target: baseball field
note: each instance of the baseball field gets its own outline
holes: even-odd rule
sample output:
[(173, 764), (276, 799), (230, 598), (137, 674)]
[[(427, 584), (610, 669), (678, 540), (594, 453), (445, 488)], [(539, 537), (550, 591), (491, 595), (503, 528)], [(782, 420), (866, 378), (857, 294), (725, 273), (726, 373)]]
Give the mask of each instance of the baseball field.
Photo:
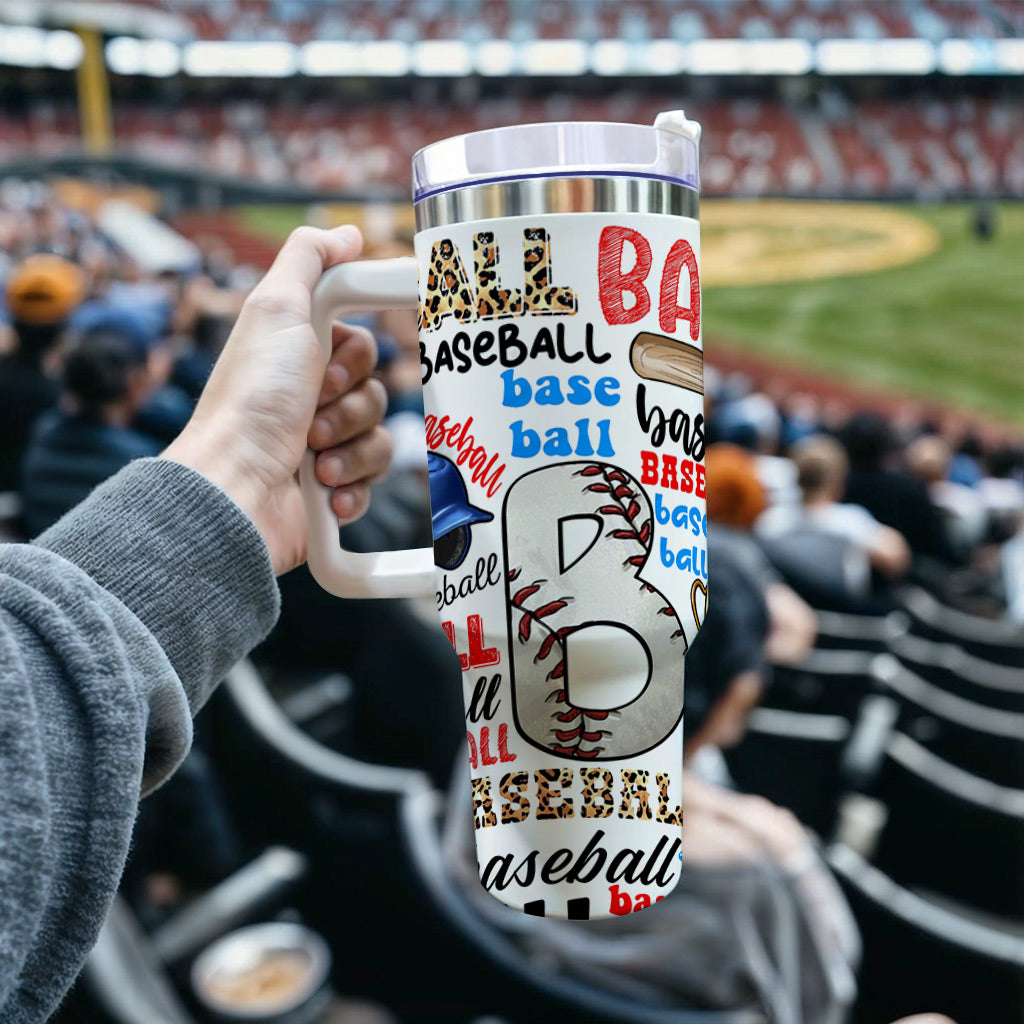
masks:
[[(703, 318), (706, 350), (747, 351), (760, 359), (827, 376), (867, 392), (909, 395), (994, 419), (1024, 426), (1024, 204), (997, 204), (994, 237), (981, 241), (971, 231), (972, 206), (962, 203), (931, 205), (709, 200), (702, 204)], [(251, 207), (241, 212), (250, 231), (279, 238), (309, 215), (299, 207)], [(355, 218), (356, 211), (339, 207), (318, 211), (321, 219)]]

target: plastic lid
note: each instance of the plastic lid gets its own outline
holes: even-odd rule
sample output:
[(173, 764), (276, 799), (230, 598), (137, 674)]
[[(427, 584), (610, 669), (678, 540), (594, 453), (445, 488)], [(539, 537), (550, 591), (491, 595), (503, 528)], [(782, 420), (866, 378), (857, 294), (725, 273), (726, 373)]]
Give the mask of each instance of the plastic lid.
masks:
[(574, 175), (643, 177), (671, 181), (696, 190), (699, 186), (698, 155), (700, 125), (687, 119), (682, 111), (660, 113), (654, 126), (605, 122), (559, 122), (513, 126), (480, 131), (440, 141), (418, 150), (413, 159), (413, 197), (416, 202), (434, 194), (469, 185), (534, 178)]

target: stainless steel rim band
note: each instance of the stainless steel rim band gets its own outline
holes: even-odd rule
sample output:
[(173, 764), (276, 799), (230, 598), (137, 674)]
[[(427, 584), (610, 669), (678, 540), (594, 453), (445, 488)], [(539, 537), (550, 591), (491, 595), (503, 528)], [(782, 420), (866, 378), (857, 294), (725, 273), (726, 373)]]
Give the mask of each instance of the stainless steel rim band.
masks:
[(448, 191), (422, 199), (415, 206), (416, 231), (474, 221), (508, 217), (548, 214), (605, 212), (661, 214), (699, 219), (699, 199), (696, 191), (680, 184), (654, 179), (623, 177), (571, 177), (525, 179), (469, 186)]

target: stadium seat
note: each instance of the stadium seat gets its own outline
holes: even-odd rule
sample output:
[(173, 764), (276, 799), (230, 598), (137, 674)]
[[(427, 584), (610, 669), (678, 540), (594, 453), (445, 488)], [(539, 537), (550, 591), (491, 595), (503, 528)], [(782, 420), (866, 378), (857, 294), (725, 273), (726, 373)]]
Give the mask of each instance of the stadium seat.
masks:
[(830, 834), (836, 817), (837, 797), (840, 791), (840, 763), (846, 742), (851, 733), (851, 725), (847, 717), (840, 715), (813, 714), (760, 707), (752, 713), (746, 734), (740, 744), (724, 753), (730, 771), (740, 790), (762, 796), (789, 809), (806, 825), (822, 835)]
[(256, 669), (244, 660), (232, 670), (222, 687), (220, 722), (234, 734), (247, 758), (245, 785), (275, 829), (298, 832), (306, 836), (311, 879), (307, 919), (344, 955), (336, 958), (338, 986), (342, 991), (385, 999), (409, 1022), (443, 1019), (460, 1022), (490, 1012), (508, 1021), (621, 1022), (691, 1024), (766, 1024), (760, 1012), (725, 1012), (646, 1005), (540, 969), (510, 938), (478, 915), (448, 873), (440, 843), (439, 816), (441, 798), (422, 772), (367, 764), (330, 750), (301, 731), (274, 701)]
[(126, 898), (117, 895), (84, 968), (80, 984), (66, 1011), (61, 1012), (55, 1024), (96, 1022), (98, 1018), (118, 1024), (195, 1024), (195, 1019), (171, 983), (171, 968), (195, 956), (217, 938), (236, 928), (263, 919), (280, 910), (284, 900), (291, 895), (307, 869), (305, 859), (293, 850), (271, 848), (166, 922), (152, 935), (145, 934)]
[(957, 645), (933, 641), (911, 636), (892, 637), (888, 644), (888, 651), (905, 667), (923, 679), (947, 692), (978, 704), (1015, 712), (1024, 712), (1024, 674), (1017, 668), (987, 661), (969, 654)]
[(897, 639), (906, 635), (909, 627), (909, 618), (903, 613), (895, 612), (883, 617), (818, 610), (816, 615), (817, 625), (816, 648), (828, 650), (865, 651), (882, 654)]
[(975, 657), (999, 664), (1024, 669), (1024, 630), (1008, 622), (978, 617), (944, 606), (926, 591), (916, 587), (906, 587), (899, 593), (900, 605), (911, 616), (911, 633), (927, 639), (956, 644)]
[(781, 710), (843, 716), (850, 720), (854, 718), (863, 698), (873, 685), (872, 670), (874, 655), (866, 651), (826, 650), (813, 650), (804, 661), (796, 665), (777, 665), (772, 667), (771, 682), (762, 701), (762, 706)]
[(90, 1016), (83, 1019), (96, 1019), (96, 1014), (117, 1024), (195, 1024), (195, 1020), (177, 994), (126, 900), (118, 895), (113, 904), (84, 970), (82, 989), (87, 994), (92, 1008)]
[(933, 685), (902, 666), (891, 655), (877, 657), (872, 672), (886, 692), (895, 696), (901, 706), (899, 728), (926, 749), (956, 767), (1001, 785), (1024, 790), (1024, 714), (977, 704)]
[(282, 670), (268, 666), (263, 669), (268, 687), (288, 718), (318, 742), (341, 752), (351, 752), (355, 726), (353, 706), (353, 682), (347, 675), (338, 672), (328, 673), (317, 670)]
[(1024, 996), (1024, 938), (1020, 931), (997, 927), (960, 908), (923, 898), (902, 887), (846, 846), (835, 845), (828, 849), (828, 860), (843, 887), (861, 931), (865, 951), (859, 975), (859, 995), (849, 1024), (880, 1024), (914, 1013), (932, 1011), (945, 1013), (960, 1024), (993, 1024), (1018, 1020)]
[(882, 769), (868, 791), (885, 805), (889, 815), (879, 837), (873, 863), (903, 886), (936, 894), (1007, 920), (1024, 923), (1024, 887), (1021, 870), (1024, 863), (1024, 790), (1000, 786), (958, 768), (934, 754), (913, 738), (898, 732), (891, 736)]

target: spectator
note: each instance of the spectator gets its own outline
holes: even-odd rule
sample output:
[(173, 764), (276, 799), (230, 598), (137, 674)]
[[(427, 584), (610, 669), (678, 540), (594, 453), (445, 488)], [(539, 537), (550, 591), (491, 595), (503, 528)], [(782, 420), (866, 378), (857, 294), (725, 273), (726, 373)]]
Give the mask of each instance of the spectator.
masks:
[(988, 511), (993, 537), (1001, 541), (1013, 533), (1024, 510), (1024, 450), (1011, 444), (1003, 444), (990, 451), (987, 458), (987, 474), (977, 483), (977, 489)]
[(158, 455), (161, 446), (157, 441), (132, 429), (132, 421), (161, 380), (153, 372), (154, 353), (125, 334), (98, 331), (86, 333), (74, 342), (66, 353), (60, 406), (42, 417), (33, 432), (23, 461), (21, 485), (23, 523), (30, 536), (37, 536), (88, 495), (99, 484), (136, 458)]
[(170, 443), (184, 429), (199, 393), (193, 397), (180, 387), (169, 382), (174, 360), (160, 321), (142, 315), (141, 309), (132, 310), (123, 305), (109, 305), (105, 302), (95, 301), (82, 306), (71, 321), (71, 332), (81, 335), (105, 333), (121, 337), (131, 350), (146, 355), (147, 370), (154, 383), (145, 399), (132, 414), (132, 427), (163, 445)]
[(178, 356), (172, 371), (171, 384), (185, 393), (193, 402), (197, 401), (227, 338), (232, 324), (239, 312), (245, 293), (239, 290), (219, 286), (211, 277), (200, 276), (191, 279), (183, 286), (180, 298), (175, 310), (173, 328), (177, 335), (187, 339), (188, 344)]
[[(791, 461), (777, 454), (779, 440), (784, 422), (773, 400), (762, 392), (753, 391), (726, 400), (715, 413), (712, 436), (714, 440), (730, 443), (754, 452), (757, 475), (763, 487), (768, 505), (797, 504), (799, 497), (796, 485), (795, 471)], [(745, 380), (737, 379), (733, 383), (742, 387), (749, 385)]]
[(840, 503), (840, 499), (847, 490), (849, 463), (841, 445), (829, 436), (817, 435), (803, 440), (793, 450), (801, 496), (801, 506), (795, 509), (780, 507), (768, 510), (756, 525), (759, 535), (770, 540), (784, 536), (816, 534), (835, 537), (847, 542), (852, 550), (860, 555), (871, 569), (889, 578), (901, 577), (909, 567), (910, 551), (906, 541), (895, 529), (882, 524), (864, 507), (851, 503)]
[(1024, 517), (1021, 517), (1019, 530), (1016, 535), (1010, 538), (1003, 546), (1001, 553), (1001, 566), (1002, 588), (1005, 596), (1006, 618), (1024, 629)]
[(982, 451), (981, 445), (976, 435), (968, 434), (961, 441), (951, 460), (948, 480), (969, 487), (975, 488), (984, 475), (981, 467)]
[(0, 358), (0, 490), (9, 491), (17, 487), (19, 463), (33, 423), (39, 415), (55, 404), (59, 390), (55, 375), (56, 352), (70, 316), (83, 297), (84, 276), (78, 267), (59, 256), (42, 254), (29, 257), (18, 266), (7, 281), (5, 293), (7, 311), (13, 322), (15, 345), (14, 351)]
[(762, 587), (744, 568), (727, 546), (711, 553), (713, 599), (709, 601), (701, 630), (685, 657), (686, 712), (685, 716), (687, 743), (692, 766), (705, 778), (727, 784), (732, 783), (720, 751), (739, 743), (745, 731), (747, 716), (759, 700), (768, 679), (765, 650), (770, 624)]
[(768, 611), (769, 629), (765, 644), (765, 656), (770, 663), (791, 664), (802, 660), (813, 645), (817, 631), (814, 611), (782, 578), (751, 534), (752, 526), (765, 509), (765, 497), (755, 458), (742, 449), (723, 443), (709, 446), (706, 455), (709, 562), (717, 567), (720, 558), (729, 558), (761, 592)]
[[(878, 414), (858, 413), (850, 418), (840, 436), (849, 458), (849, 471), (844, 492), (839, 496), (849, 504), (862, 506), (879, 522), (896, 530), (905, 540), (914, 554), (930, 556), (945, 562), (956, 562), (956, 553), (948, 539), (942, 515), (931, 499), (924, 481), (900, 471), (891, 429), (887, 421)], [(891, 574), (890, 570), (872, 562), (881, 571)]]
[(988, 522), (987, 510), (976, 489), (949, 480), (952, 453), (947, 442), (937, 435), (925, 434), (914, 440), (906, 449), (906, 461), (909, 472), (926, 484), (931, 502), (941, 511), (945, 525), (946, 537), (950, 550), (955, 552), (959, 561), (967, 561), (974, 550), (985, 538)]

